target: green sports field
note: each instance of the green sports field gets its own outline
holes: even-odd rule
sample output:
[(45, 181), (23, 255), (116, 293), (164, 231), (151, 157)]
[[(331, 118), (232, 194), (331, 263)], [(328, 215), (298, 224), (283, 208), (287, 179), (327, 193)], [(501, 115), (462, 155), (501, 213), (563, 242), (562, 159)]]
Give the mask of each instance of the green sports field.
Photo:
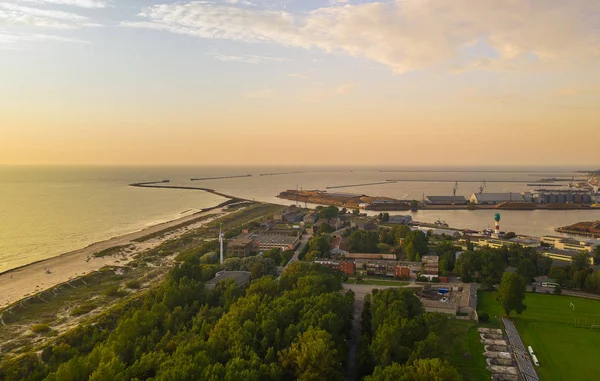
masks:
[[(532, 346), (541, 365), (537, 368), (541, 381), (589, 381), (600, 380), (600, 327), (593, 329), (589, 328), (593, 324), (600, 325), (600, 301), (557, 295), (528, 293), (525, 302), (527, 309), (522, 315), (511, 315), (520, 334), (525, 346)], [(492, 324), (500, 324), (498, 318), (504, 315), (502, 308), (495, 300), (495, 292), (480, 292), (478, 300), (478, 311), (488, 313), (492, 319)], [(587, 325), (587, 329), (574, 327), (577, 319), (580, 325)], [(574, 311), (571, 302), (575, 307)]]

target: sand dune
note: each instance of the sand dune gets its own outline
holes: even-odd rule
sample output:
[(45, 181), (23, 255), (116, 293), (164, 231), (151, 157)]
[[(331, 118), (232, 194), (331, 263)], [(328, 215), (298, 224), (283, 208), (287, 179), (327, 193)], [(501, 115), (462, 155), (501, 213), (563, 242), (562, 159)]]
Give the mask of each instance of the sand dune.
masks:
[(204, 219), (198, 222), (172, 231), (164, 236), (139, 243), (133, 240), (149, 235), (210, 214), (223, 213), (223, 208), (221, 207), (184, 217), (168, 222), (155, 225), (146, 229), (93, 244), (85, 248), (8, 271), (0, 275), (0, 308), (3, 308), (25, 297), (47, 289), (77, 277), (97, 270), (106, 265), (123, 265), (122, 259), (111, 256), (94, 259), (93, 254), (112, 247), (126, 245), (134, 245), (127, 255), (131, 256), (139, 252), (156, 246), (168, 239), (176, 237), (191, 229), (197, 228), (213, 220), (213, 218)]

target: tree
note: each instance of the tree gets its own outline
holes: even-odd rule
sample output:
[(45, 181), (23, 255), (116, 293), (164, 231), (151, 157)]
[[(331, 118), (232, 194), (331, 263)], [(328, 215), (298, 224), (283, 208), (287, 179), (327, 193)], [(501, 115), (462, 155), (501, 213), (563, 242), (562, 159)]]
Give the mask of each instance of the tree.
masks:
[(523, 277), (526, 281), (527, 282), (531, 282), (534, 277), (536, 274), (536, 269), (531, 260), (527, 259), (524, 259), (519, 262), (517, 270), (517, 273)]
[(572, 267), (576, 270), (580, 270), (585, 269), (591, 266), (590, 261), (590, 257), (589, 253), (585, 252), (582, 252), (572, 257)]
[(411, 231), (407, 234), (405, 238), (402, 246), (403, 250), (407, 255), (410, 261), (419, 261), (422, 256), (427, 254), (429, 250), (427, 242), (427, 236), (422, 232), (417, 230), (415, 231)]
[(354, 209), (352, 212), (352, 213), (354, 216), (358, 216), (360, 214), (360, 210), (358, 209)]
[(597, 245), (593, 253), (594, 260), (596, 265), (600, 264), (600, 245)]
[(525, 298), (525, 293), (526, 283), (523, 277), (518, 274), (506, 272), (503, 276), (495, 299), (500, 302), (507, 316), (514, 310), (518, 315), (526, 310), (526, 306), (523, 302)]
[(340, 370), (341, 366), (337, 358), (337, 352), (331, 334), (326, 331), (314, 328), (310, 328), (300, 336), (297, 342), (293, 343), (291, 347), (281, 352), (279, 356), (282, 366), (290, 370), (293, 378), (302, 381), (337, 380), (341, 380), (342, 378)]
[(349, 238), (349, 241), (352, 251), (362, 253), (378, 253), (379, 234), (375, 231), (371, 231), (357, 230), (352, 232)]
[(318, 227), (317, 234), (328, 234), (333, 232), (334, 230), (334, 229), (330, 224), (326, 223), (322, 224)]
[(309, 241), (308, 246), (308, 252), (317, 251), (321, 257), (329, 257), (329, 252), (331, 249), (331, 236), (322, 234), (317, 235), (312, 237)]
[(321, 209), (318, 213), (319, 218), (326, 219), (330, 219), (338, 216), (339, 212), (338, 208), (334, 206), (329, 206)]
[(479, 259), (476, 254), (472, 251), (464, 251), (458, 258), (455, 263), (455, 272), (460, 276), (462, 281), (466, 282), (470, 282), (475, 274), (479, 268)]
[(385, 212), (386, 213), (380, 213), (378, 217), (378, 219), (382, 222), (388, 222), (390, 218), (390, 217), (389, 213)]
[(339, 214), (343, 214), (342, 215), (347, 213), (347, 208), (343, 207), (340, 211)]
[(365, 378), (365, 381), (455, 381), (460, 381), (461, 377), (457, 370), (446, 361), (437, 358), (429, 359), (421, 359), (417, 360), (410, 365), (402, 365), (395, 363), (386, 367), (378, 366), (372, 375)]

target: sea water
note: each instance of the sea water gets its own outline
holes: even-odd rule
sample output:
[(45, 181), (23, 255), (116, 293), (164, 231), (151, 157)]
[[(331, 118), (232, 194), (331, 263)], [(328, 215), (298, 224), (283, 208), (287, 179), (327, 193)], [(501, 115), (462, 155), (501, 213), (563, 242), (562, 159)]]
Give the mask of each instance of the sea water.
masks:
[[(485, 192), (519, 192), (533, 189), (526, 184), (548, 177), (569, 178), (582, 175), (574, 172), (575, 168), (497, 168), (369, 167), (287, 167), (144, 167), (0, 166), (0, 272), (29, 263), (85, 247), (89, 244), (139, 230), (158, 223), (172, 220), (223, 202), (224, 198), (202, 191), (167, 189), (130, 188), (129, 183), (168, 179), (175, 185), (210, 188), (228, 194), (244, 198), (287, 205), (294, 201), (278, 199), (276, 195), (285, 189), (324, 189), (328, 187), (381, 182), (385, 184), (336, 188), (329, 191), (422, 200), (423, 195), (451, 195), (456, 181), (458, 181), (457, 195), (471, 196), (486, 181)], [(600, 219), (600, 210), (551, 211), (538, 210), (534, 211), (501, 211), (501, 230), (533, 235), (553, 234), (554, 228), (580, 221)], [(416, 221), (430, 222), (441, 218), (454, 227), (480, 229), (492, 226), (494, 210), (430, 210), (410, 213)], [(249, 177), (195, 181), (190, 178), (241, 175), (253, 174)], [(403, 180), (386, 184), (387, 180)], [(409, 212), (395, 212), (391, 214), (409, 214)], [(271, 173), (281, 173), (276, 175), (262, 176)]]

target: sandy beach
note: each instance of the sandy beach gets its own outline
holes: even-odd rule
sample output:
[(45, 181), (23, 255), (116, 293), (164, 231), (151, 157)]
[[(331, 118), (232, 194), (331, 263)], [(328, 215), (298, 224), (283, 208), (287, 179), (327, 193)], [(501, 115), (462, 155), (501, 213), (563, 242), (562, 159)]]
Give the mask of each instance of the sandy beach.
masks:
[(116, 237), (90, 245), (82, 249), (77, 250), (15, 269), (0, 274), (0, 308), (3, 308), (25, 297), (47, 289), (77, 277), (97, 270), (107, 265), (123, 265), (125, 260), (120, 256), (107, 256), (94, 259), (93, 254), (112, 247), (126, 245), (133, 245), (127, 253), (128, 258), (140, 252), (154, 247), (169, 239), (177, 237), (189, 230), (203, 226), (215, 218), (208, 218), (186, 226), (173, 230), (162, 236), (142, 242), (135, 242), (134, 240), (208, 215), (224, 213), (224, 207), (218, 207), (213, 209), (191, 215), (167, 222), (155, 225), (140, 231)]

